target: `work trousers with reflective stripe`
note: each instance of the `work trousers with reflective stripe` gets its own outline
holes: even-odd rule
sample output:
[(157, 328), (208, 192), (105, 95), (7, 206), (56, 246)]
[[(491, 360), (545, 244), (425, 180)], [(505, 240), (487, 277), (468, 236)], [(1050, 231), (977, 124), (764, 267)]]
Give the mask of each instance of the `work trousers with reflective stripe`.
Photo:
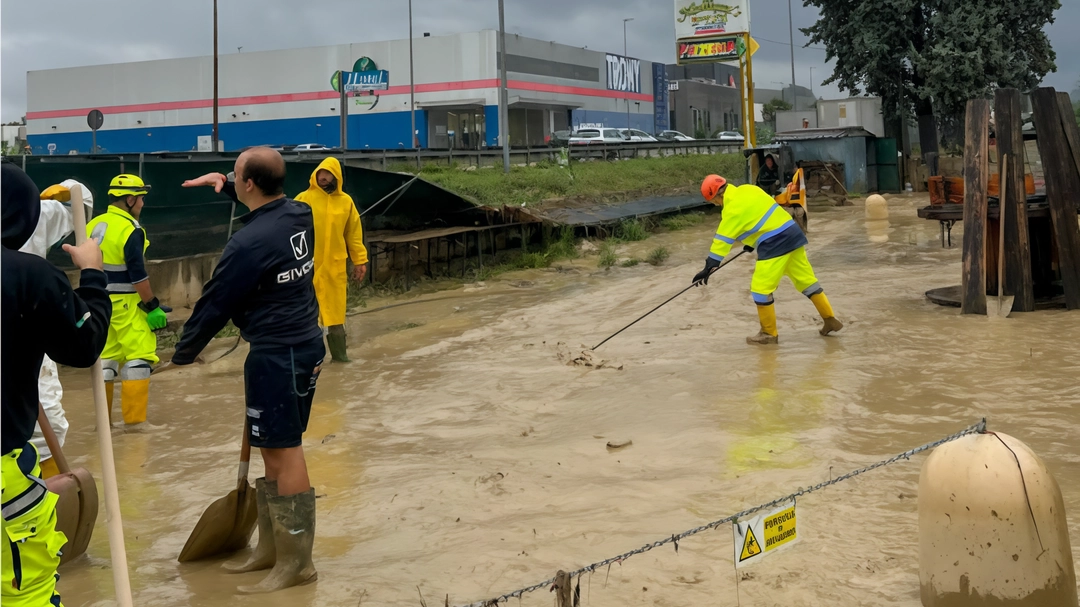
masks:
[(56, 590), (61, 547), (68, 541), (64, 534), (56, 529), (56, 494), (46, 491), (40, 479), (40, 468), (36, 449), (29, 444), (23, 449), (18, 449), (0, 458), (3, 481), (3, 527), (7, 546), (2, 558), (2, 578), (0, 582), (0, 600), (4, 607), (30, 607), (61, 606), (60, 597)]
[(147, 314), (138, 307), (141, 299), (137, 292), (127, 294), (110, 294), (113, 308), (106, 346), (101, 355), (101, 359), (116, 361), (119, 368), (131, 360), (145, 360), (152, 364), (156, 363), (160, 360), (156, 354), (157, 338), (147, 323)]
[(809, 297), (823, 290), (818, 281), (807, 257), (805, 247), (800, 247), (794, 251), (775, 258), (757, 261), (751, 283), (751, 293), (756, 304), (767, 305), (773, 302), (773, 294), (779, 286), (781, 280), (784, 276), (788, 276), (798, 290)]

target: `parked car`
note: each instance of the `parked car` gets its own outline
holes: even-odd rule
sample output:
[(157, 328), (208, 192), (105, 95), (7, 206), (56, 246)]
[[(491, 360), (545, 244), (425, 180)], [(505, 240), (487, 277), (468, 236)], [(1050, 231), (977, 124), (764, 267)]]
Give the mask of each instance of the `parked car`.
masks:
[(609, 128), (591, 128), (587, 129), (581, 129), (573, 133), (568, 142), (573, 145), (608, 144), (617, 144), (626, 143), (627, 139), (622, 136), (617, 129)]
[(678, 131), (670, 130), (664, 130), (657, 135), (657, 138), (662, 141), (692, 141), (695, 139)]
[(740, 142), (744, 142), (745, 140), (744, 136), (739, 133), (735, 131), (724, 131), (719, 133), (716, 137), (719, 141)]
[(290, 150), (289, 151), (301, 152), (306, 151), (318, 151), (332, 149), (327, 146), (317, 143), (309, 143), (297, 145)]
[(619, 133), (627, 140), (634, 142), (655, 142), (658, 140), (651, 135), (642, 131), (634, 129), (620, 129)]
[(568, 144), (572, 134), (570, 130), (559, 130), (553, 132), (548, 144), (555, 147), (564, 147)]

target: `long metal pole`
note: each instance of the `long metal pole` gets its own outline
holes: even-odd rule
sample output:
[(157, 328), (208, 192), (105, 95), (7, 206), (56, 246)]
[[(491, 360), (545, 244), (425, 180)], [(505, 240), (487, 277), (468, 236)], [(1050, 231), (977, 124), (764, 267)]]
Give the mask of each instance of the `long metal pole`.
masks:
[(499, 24), (499, 41), (498, 46), (501, 59), (500, 105), (500, 121), (499, 130), (503, 153), (504, 173), (510, 173), (510, 153), (507, 80), (507, 52), (505, 38), (504, 0), (498, 0)]
[(793, 96), (793, 101), (792, 106), (794, 110), (798, 110), (797, 103), (797, 93), (795, 81), (794, 39), (793, 34), (793, 22), (791, 0), (788, 0), (789, 24), (789, 37), (790, 47), (792, 88)]
[[(624, 40), (624, 53), (623, 57), (627, 59), (627, 34), (626, 25), (628, 21), (632, 20), (632, 18), (623, 18)], [(626, 98), (627, 110), (627, 134), (629, 137), (629, 129), (631, 128), (630, 121), (630, 98), (628, 97)]]
[(412, 148), (419, 148), (416, 133), (415, 108), (415, 91), (414, 78), (413, 55), (413, 31), (412, 8), (412, 0), (409, 0), (408, 4), (409, 22), (409, 52), (410, 74), (410, 112), (411, 122), (410, 139)]
[(213, 106), (212, 145), (214, 153), (219, 150), (219, 95), (218, 84), (219, 80), (218, 61), (218, 19), (217, 0), (213, 0)]

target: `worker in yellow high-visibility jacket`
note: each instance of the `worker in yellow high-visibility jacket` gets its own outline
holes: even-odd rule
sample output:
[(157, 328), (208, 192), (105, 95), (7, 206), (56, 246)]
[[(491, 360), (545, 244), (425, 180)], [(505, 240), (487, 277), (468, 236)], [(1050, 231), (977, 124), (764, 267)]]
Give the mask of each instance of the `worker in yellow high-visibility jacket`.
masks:
[(144, 229), (138, 222), (144, 203), (144, 196), (152, 189), (136, 175), (122, 174), (112, 179), (108, 192), (110, 203), (108, 210), (87, 224), (88, 236), (100, 242), (113, 310), (107, 345), (101, 356), (110, 413), (112, 409), (114, 380), (121, 380), (121, 408), (126, 431), (142, 431), (153, 428), (146, 423), (152, 365), (158, 363), (156, 330), (165, 328), (169, 309), (161, 304), (153, 292), (145, 266), (144, 252), (150, 244)]
[(807, 242), (805, 235), (789, 214), (783, 211), (773, 198), (760, 188), (753, 185), (734, 186), (718, 175), (708, 175), (702, 183), (701, 189), (704, 200), (723, 207), (723, 213), (704, 269), (695, 275), (692, 285), (707, 284), (709, 276), (722, 262), (736, 242), (757, 250), (757, 260), (751, 284), (751, 294), (757, 306), (761, 328), (759, 334), (747, 338), (747, 343), (757, 345), (774, 344), (779, 343), (773, 295), (783, 276), (787, 276), (802, 293), (811, 299), (824, 322), (819, 334), (824, 335), (841, 330), (843, 324), (838, 320), (808, 260), (805, 249)]

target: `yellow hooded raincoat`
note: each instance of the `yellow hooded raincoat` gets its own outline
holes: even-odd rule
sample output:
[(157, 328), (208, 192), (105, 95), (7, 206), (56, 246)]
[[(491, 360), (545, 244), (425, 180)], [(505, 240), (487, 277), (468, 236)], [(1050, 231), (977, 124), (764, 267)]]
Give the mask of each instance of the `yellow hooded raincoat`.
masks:
[[(297, 196), (296, 200), (304, 203), (311, 207), (313, 214), (315, 234), (314, 269), (315, 273), (313, 281), (320, 308), (320, 323), (326, 327), (345, 324), (347, 284), (348, 277), (346, 260), (351, 259), (354, 265), (366, 264), (368, 260), (366, 248), (363, 243), (363, 234), (360, 216), (351, 197), (342, 191), (342, 171), (339, 161), (334, 158), (325, 158), (310, 176), (309, 188)], [(337, 184), (335, 190), (329, 194), (318, 185), (316, 175), (319, 169), (324, 169), (336, 176)]]

